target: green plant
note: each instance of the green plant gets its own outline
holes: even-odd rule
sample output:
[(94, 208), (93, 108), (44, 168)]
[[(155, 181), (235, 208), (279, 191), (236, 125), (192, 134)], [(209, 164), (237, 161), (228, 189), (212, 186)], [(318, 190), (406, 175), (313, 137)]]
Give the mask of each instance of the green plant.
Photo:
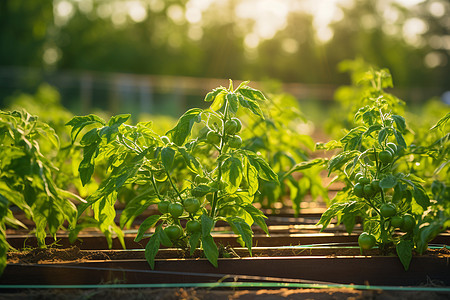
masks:
[(310, 135), (312, 126), (302, 113), (297, 99), (291, 95), (282, 93), (273, 93), (261, 107), (265, 117), (264, 119), (249, 115), (242, 116), (243, 123), (246, 125), (242, 131), (243, 143), (244, 148), (261, 154), (277, 174), (281, 184), (261, 180), (256, 200), (263, 208), (272, 209), (280, 208), (281, 204), (293, 208), (296, 215), (300, 212), (300, 203), (309, 196), (314, 200), (321, 197), (324, 201), (328, 201), (328, 191), (323, 186), (321, 173), (323, 168), (320, 164), (312, 165), (307, 168), (299, 167), (309, 160), (314, 148), (314, 142)]
[(72, 127), (72, 136), (75, 141), (82, 130), (89, 129), (79, 141), (84, 150), (83, 160), (78, 168), (83, 185), (89, 182), (94, 171), (96, 158), (102, 156), (108, 161), (108, 170), (110, 174), (106, 180), (102, 182), (98, 191), (91, 195), (78, 208), (79, 217), (89, 206), (93, 208), (95, 220), (101, 221), (102, 232), (120, 231), (115, 226), (114, 219), (116, 215), (114, 204), (119, 192), (127, 184), (134, 184), (137, 196), (130, 200), (120, 216), (120, 227), (130, 226), (136, 216), (142, 213), (152, 204), (158, 204), (159, 214), (148, 217), (140, 226), (135, 241), (141, 241), (149, 228), (155, 228), (146, 246), (145, 253), (150, 266), (154, 268), (154, 259), (160, 245), (180, 247), (192, 253), (199, 246), (203, 248), (205, 256), (213, 265), (217, 266), (218, 250), (211, 234), (216, 222), (220, 220), (227, 222), (238, 236), (238, 240), (251, 252), (252, 242), (251, 224), (256, 223), (268, 234), (264, 214), (251, 204), (258, 189), (258, 178), (277, 183), (277, 176), (266, 162), (254, 152), (240, 148), (239, 123), (236, 118), (236, 113), (243, 108), (249, 112), (263, 119), (263, 114), (257, 101), (266, 101), (265, 96), (259, 91), (247, 86), (247, 82), (243, 82), (235, 90), (231, 81), (229, 88), (219, 87), (206, 95), (205, 101), (212, 102), (209, 109), (190, 109), (180, 117), (176, 125), (162, 137), (151, 130), (151, 122), (139, 123), (135, 126), (124, 124), (130, 116), (124, 115), (113, 116), (107, 123), (95, 115), (76, 117), (67, 123)]
[[(328, 150), (335, 149), (343, 149), (328, 161), (328, 172), (337, 174), (336, 180), (342, 180), (346, 185), (332, 200), (332, 204), (322, 216), (318, 224), (323, 225), (322, 230), (327, 227), (331, 220), (337, 216), (339, 222), (343, 222), (349, 233), (353, 231), (356, 217), (362, 217), (365, 234), (372, 235), (376, 240), (376, 244), (381, 252), (388, 252), (395, 248), (398, 255), (405, 268), (408, 268), (414, 248), (422, 253), (426, 248), (422, 247), (438, 232), (443, 229), (442, 222), (440, 227), (431, 234), (425, 235), (421, 233), (426, 225), (424, 221), (424, 216), (431, 205), (430, 195), (426, 190), (426, 181), (412, 172), (408, 172), (409, 168), (405, 167), (410, 163), (415, 164), (413, 147), (407, 145), (404, 137), (409, 131), (404, 117), (393, 113), (392, 102), (393, 97), (388, 97), (382, 88), (392, 86), (392, 80), (387, 70), (378, 71), (373, 69), (361, 74), (359, 82), (362, 94), (367, 96), (363, 102), (368, 104), (359, 108), (354, 115), (355, 126), (348, 131), (344, 137), (337, 141), (333, 141), (320, 146)], [(370, 247), (369, 243), (365, 243), (360, 247), (362, 251)], [(421, 155), (432, 155), (432, 152), (425, 152)], [(365, 241), (368, 237), (360, 237)]]
[(56, 239), (56, 232), (60, 229), (64, 229), (66, 220), (70, 229), (76, 227), (76, 206), (68, 199), (84, 200), (73, 194), (58, 187), (55, 180), (59, 173), (53, 162), (58, 155), (59, 143), (58, 137), (50, 126), (24, 111), (18, 111), (8, 112), (0, 111), (0, 254), (0, 270), (4, 267), (5, 251), (10, 248), (5, 239), (5, 226), (20, 227), (27, 228), (23, 223), (16, 219), (8, 207), (15, 206), (25, 213), (26, 217), (32, 220), (36, 226), (34, 233), (40, 247), (45, 247), (45, 238), (48, 232)]

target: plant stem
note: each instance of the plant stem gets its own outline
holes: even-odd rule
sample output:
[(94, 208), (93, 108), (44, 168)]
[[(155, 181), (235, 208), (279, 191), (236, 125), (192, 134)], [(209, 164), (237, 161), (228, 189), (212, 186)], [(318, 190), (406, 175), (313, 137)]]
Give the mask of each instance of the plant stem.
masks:
[(175, 191), (179, 198), (180, 198), (181, 202), (183, 202), (183, 199), (180, 193), (177, 188), (174, 184), (170, 176), (170, 174), (166, 169), (165, 171), (166, 173), (170, 184), (171, 184), (172, 187)]

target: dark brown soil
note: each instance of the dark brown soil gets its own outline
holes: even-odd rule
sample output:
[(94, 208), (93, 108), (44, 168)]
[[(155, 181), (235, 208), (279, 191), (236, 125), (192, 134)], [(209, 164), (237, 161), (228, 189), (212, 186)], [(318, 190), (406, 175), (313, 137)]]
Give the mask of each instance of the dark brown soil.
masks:
[[(53, 248), (26, 250), (28, 251), (8, 252), (7, 257), (7, 263), (23, 263), (27, 264), (40, 263), (84, 262), (86, 261), (103, 260), (145, 259), (144, 251), (108, 250), (81, 250), (77, 247), (62, 249)], [(291, 256), (325, 256), (329, 257), (346, 256), (360, 256), (361, 254), (358, 248), (293, 248), (262, 248), (253, 248), (253, 257), (260, 257)], [(161, 249), (157, 255), (156, 259), (189, 258), (189, 253), (180, 249)], [(225, 248), (220, 248), (221, 257), (234, 257), (236, 258), (249, 256), (248, 250), (244, 248), (235, 248), (227, 247)], [(450, 249), (446, 248), (430, 249), (424, 255), (450, 258)], [(374, 249), (362, 253), (366, 256), (375, 256), (379, 255), (378, 250)], [(203, 253), (198, 249), (193, 256), (195, 258), (203, 257)]]
[(197, 300), (201, 299), (210, 300), (245, 300), (260, 299), (264, 300), (293, 299), (314, 299), (323, 300), (334, 299), (339, 300), (343, 299), (386, 300), (402, 299), (429, 300), (434, 300), (449, 299), (450, 293), (426, 292), (405, 292), (373, 290), (364, 291), (345, 288), (339, 289), (291, 289), (283, 288), (279, 289), (235, 290), (230, 289), (226, 290), (196, 289), (171, 288), (173, 289), (108, 289), (68, 290), (61, 289), (55, 290), (32, 290), (22, 291), (15, 293), (0, 293), (0, 299), (9, 300), (21, 299), (22, 300), (54, 299), (69, 300), (87, 299), (130, 300), (142, 300), (146, 299), (165, 300), (174, 300), (178, 299), (189, 300)]

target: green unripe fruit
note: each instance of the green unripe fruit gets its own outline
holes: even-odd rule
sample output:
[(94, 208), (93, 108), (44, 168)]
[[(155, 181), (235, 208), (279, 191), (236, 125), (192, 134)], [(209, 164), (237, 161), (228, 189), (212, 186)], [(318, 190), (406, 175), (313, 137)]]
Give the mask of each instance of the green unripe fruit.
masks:
[(371, 182), (369, 178), (363, 176), (363, 177), (360, 178), (358, 182), (364, 185), (366, 185), (370, 183)]
[(180, 226), (176, 225), (170, 225), (163, 230), (172, 241), (179, 239), (182, 235), (183, 234), (183, 230)]
[(394, 204), (390, 203), (386, 203), (381, 206), (380, 211), (381, 215), (386, 218), (392, 217), (396, 215), (396, 208)]
[(170, 139), (166, 136), (162, 136), (161, 139), (161, 141), (165, 144), (166, 144), (170, 143)]
[(404, 215), (402, 218), (403, 222), (402, 227), (401, 225), (400, 229), (405, 232), (409, 232), (413, 230), (416, 224), (416, 222), (414, 218), (410, 215)]
[(226, 134), (233, 135), (237, 133), (241, 130), (242, 126), (242, 125), (239, 119), (235, 118), (233, 118), (231, 119), (226, 121), (224, 126)]
[(376, 179), (371, 182), (371, 186), (374, 191), (379, 192), (381, 191), (381, 188), (379, 184), (380, 184), (380, 180)]
[(236, 135), (235, 136), (231, 136), (228, 140), (228, 146), (235, 149), (240, 148), (242, 144), (242, 140), (240, 136)]
[(368, 232), (364, 232), (359, 236), (358, 241), (358, 243), (361, 249), (364, 250), (368, 250), (372, 249), (375, 245), (376, 244), (376, 240), (374, 236), (367, 233)]
[(359, 182), (359, 180), (363, 177), (365, 176), (361, 173), (357, 173), (355, 176), (355, 182)]
[(354, 186), (353, 190), (354, 194), (358, 197), (362, 198), (364, 195), (364, 190), (363, 192), (364, 187), (365, 186), (360, 183), (358, 183)]
[(365, 184), (363, 188), (364, 196), (368, 198), (372, 198), (376, 193), (376, 192), (372, 187), (370, 184)]
[(194, 198), (186, 198), (183, 202), (184, 209), (188, 212), (192, 214), (196, 213), (199, 210), (200, 206), (200, 202), (198, 199)]
[(182, 205), (177, 203), (171, 203), (168, 208), (168, 212), (172, 215), (172, 217), (176, 219), (180, 217), (183, 213), (184, 209)]
[(391, 149), (393, 154), (394, 156), (396, 152), (397, 153), (398, 148), (397, 145), (391, 142), (390, 142), (386, 144), (387, 148), (385, 149)]
[(163, 214), (168, 213), (168, 208), (170, 204), (170, 202), (166, 200), (164, 200), (158, 203), (158, 210)]
[(199, 221), (195, 220), (191, 220), (187, 222), (186, 226), (186, 230), (190, 233), (201, 232), (202, 228), (201, 227), (201, 223)]
[(379, 157), (380, 161), (384, 164), (388, 164), (392, 162), (393, 158), (393, 155), (389, 152), (390, 151), (384, 150), (379, 153)]
[(221, 139), (221, 138), (218, 133), (217, 133), (214, 131), (209, 131), (206, 136), (208, 143), (213, 144), (219, 144)]
[(393, 216), (391, 219), (391, 223), (392, 227), (397, 228), (401, 228), (403, 224), (403, 218), (399, 216)]

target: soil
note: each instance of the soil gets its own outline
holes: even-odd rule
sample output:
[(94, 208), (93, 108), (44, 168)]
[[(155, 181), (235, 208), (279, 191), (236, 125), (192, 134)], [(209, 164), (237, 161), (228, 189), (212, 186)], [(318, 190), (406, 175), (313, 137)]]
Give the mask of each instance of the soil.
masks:
[[(145, 259), (144, 251), (108, 250), (80, 250), (77, 246), (69, 248), (61, 249), (54, 248), (40, 249), (39, 248), (25, 251), (9, 252), (7, 256), (7, 263), (22, 263), (26, 264), (41, 263), (83, 262), (97, 260)], [(294, 256), (325, 256), (329, 257), (346, 256), (360, 256), (361, 254), (358, 248), (311, 248), (307, 249), (303, 248), (262, 248), (253, 248), (252, 252), (254, 257)], [(189, 258), (189, 253), (180, 249), (161, 249), (157, 255), (156, 259)], [(249, 257), (248, 250), (244, 248), (219, 247), (219, 252), (221, 257)], [(424, 255), (450, 258), (450, 249), (444, 247), (439, 249), (429, 249)], [(378, 250), (374, 249), (362, 253), (367, 256), (374, 256), (378, 255)], [(192, 257), (196, 258), (203, 257), (203, 253), (197, 249)]]
[(288, 299), (292, 300), (297, 299), (314, 299), (323, 300), (334, 299), (339, 300), (343, 299), (386, 300), (397, 299), (434, 300), (449, 299), (450, 293), (428, 292), (417, 292), (370, 290), (364, 291), (345, 288), (339, 289), (334, 288), (330, 289), (291, 289), (283, 288), (279, 289), (237, 290), (227, 289), (229, 290), (182, 288), (172, 288), (170, 289), (104, 289), (72, 290), (65, 289), (35, 290), (19, 291), (21, 292), (0, 293), (0, 299), (7, 300), (13, 300), (17, 299), (26, 300), (50, 299), (73, 300), (83, 299), (136, 300), (146, 299), (165, 300), (174, 300), (178, 299), (187, 300), (249, 300), (253, 299), (268, 300)]

